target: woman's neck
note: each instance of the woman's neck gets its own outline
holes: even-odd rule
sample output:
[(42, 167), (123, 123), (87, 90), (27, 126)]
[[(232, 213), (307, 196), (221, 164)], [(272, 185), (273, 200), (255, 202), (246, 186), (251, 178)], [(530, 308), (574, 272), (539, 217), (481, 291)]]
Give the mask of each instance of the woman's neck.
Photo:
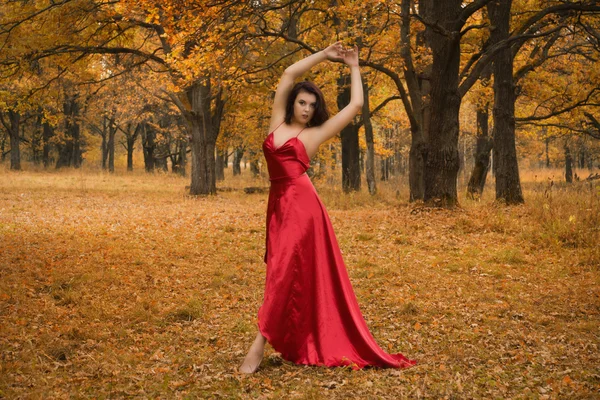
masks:
[(302, 129), (306, 127), (307, 125), (308, 124), (304, 124), (297, 121), (292, 118), (292, 119), (289, 125), (290, 127)]

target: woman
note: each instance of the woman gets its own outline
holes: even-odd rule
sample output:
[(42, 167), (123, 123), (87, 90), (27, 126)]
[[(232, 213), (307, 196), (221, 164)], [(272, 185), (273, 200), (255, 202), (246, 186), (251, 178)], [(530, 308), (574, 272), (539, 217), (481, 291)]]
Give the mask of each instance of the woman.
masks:
[[(364, 103), (357, 48), (345, 50), (339, 41), (322, 51), (304, 58), (287, 68), (282, 76), (276, 91), (271, 118), (269, 134), (263, 144), (271, 183), (267, 212), (265, 261), (267, 265), (264, 301), (258, 312), (258, 334), (239, 370), (244, 373), (252, 373), (257, 370), (262, 360), (266, 340), (287, 360), (300, 364), (330, 366), (350, 365), (355, 369), (371, 366), (403, 368), (416, 364), (400, 354), (387, 354), (376, 344), (361, 314), (326, 210), (306, 173), (310, 160), (317, 152), (319, 145), (336, 135), (357, 115)], [(294, 84), (294, 80), (325, 59), (345, 62), (351, 68), (351, 102), (329, 120), (322, 92), (310, 81)]]

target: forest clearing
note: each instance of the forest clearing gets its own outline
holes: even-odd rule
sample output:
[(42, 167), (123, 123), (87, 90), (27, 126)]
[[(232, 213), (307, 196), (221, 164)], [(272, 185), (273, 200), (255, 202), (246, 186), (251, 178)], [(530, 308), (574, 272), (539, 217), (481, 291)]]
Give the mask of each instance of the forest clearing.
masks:
[(184, 188), (188, 181), (178, 175), (133, 173), (112, 175), (97, 171), (67, 170), (59, 172), (7, 172), (0, 173), (0, 354), (0, 398), (305, 398), (593, 398), (599, 395), (600, 250), (598, 246), (600, 219), (600, 187), (595, 183), (549, 184), (562, 170), (523, 172), (525, 204), (511, 207), (495, 205), (492, 192), (478, 202), (461, 197), (459, 209), (436, 209), (409, 202), (393, 188), (407, 186), (385, 182), (375, 197), (363, 192), (344, 196), (326, 184), (314, 183), (329, 211), (361, 310), (376, 340), (386, 351), (403, 353), (419, 361), (417, 366), (405, 370), (333, 368), (298, 366), (283, 360), (269, 346), (259, 372), (248, 377), (235, 372), (255, 334), (256, 313), (264, 291), (264, 229), (267, 194), (244, 194), (244, 186), (268, 187), (265, 178), (252, 178), (248, 171), (226, 179), (228, 189), (207, 197), (190, 197)]

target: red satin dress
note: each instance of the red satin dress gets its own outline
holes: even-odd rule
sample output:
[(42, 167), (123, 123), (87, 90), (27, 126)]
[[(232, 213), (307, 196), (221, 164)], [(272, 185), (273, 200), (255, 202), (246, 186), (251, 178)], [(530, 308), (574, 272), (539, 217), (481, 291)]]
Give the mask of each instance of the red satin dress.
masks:
[(388, 354), (379, 347), (370, 332), (361, 313), (327, 212), (307, 174), (310, 161), (303, 144), (297, 137), (293, 137), (276, 149), (273, 143), (273, 133), (269, 133), (263, 144), (263, 150), (267, 163), (271, 184), (268, 202), (266, 230), (266, 283), (263, 303), (258, 312), (258, 327), (263, 336), (284, 359), (299, 364), (326, 366), (350, 366), (354, 369), (361, 369), (366, 366), (401, 368), (413, 366), (417, 362), (399, 354)]

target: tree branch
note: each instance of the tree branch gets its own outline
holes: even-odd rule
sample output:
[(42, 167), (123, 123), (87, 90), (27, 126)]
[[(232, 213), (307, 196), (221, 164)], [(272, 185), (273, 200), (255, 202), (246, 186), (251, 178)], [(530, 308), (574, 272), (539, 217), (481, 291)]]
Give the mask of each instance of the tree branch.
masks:
[(459, 88), (459, 94), (462, 98), (479, 78), (481, 73), (487, 64), (491, 62), (495, 56), (497, 54), (504, 49), (512, 45), (521, 41), (525, 41), (528, 39), (540, 37), (549, 35), (563, 28), (562, 25), (549, 31), (536, 34), (527, 34), (510, 37), (491, 46), (479, 60), (466, 78), (461, 81)]
[[(391, 101), (401, 99), (401, 97), (399, 96), (390, 96), (383, 101), (370, 112), (371, 116), (371, 117), (385, 106), (385, 105)], [(364, 122), (363, 118), (361, 118), (356, 124), (357, 126), (361, 126)]]
[(31, 60), (37, 60), (60, 54), (80, 53), (87, 54), (132, 54), (140, 56), (158, 63), (162, 65), (168, 66), (165, 60), (153, 54), (146, 53), (140, 50), (123, 47), (112, 47), (90, 46), (87, 47), (83, 46), (77, 46), (63, 45), (48, 49), (41, 52), (35, 52), (25, 56), (24, 58)]
[[(588, 102), (595, 92), (599, 91), (600, 88), (596, 87), (591, 90), (584, 99), (580, 100), (580, 101), (562, 109), (554, 111), (542, 116), (532, 116), (520, 118), (515, 118), (515, 122), (534, 121), (538, 121), (548, 119), (555, 116), (565, 113), (574, 109), (581, 106), (590, 105)], [(597, 103), (590, 103), (594, 105)]]

